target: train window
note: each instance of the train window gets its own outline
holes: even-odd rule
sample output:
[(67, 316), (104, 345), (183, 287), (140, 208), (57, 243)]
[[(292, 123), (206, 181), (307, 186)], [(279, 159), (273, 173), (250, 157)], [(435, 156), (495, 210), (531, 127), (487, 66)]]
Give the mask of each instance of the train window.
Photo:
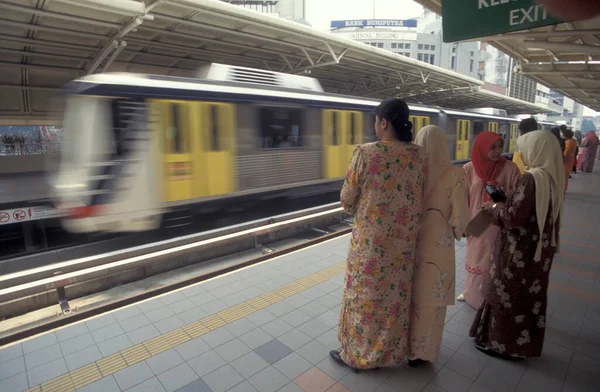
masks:
[(169, 105), (170, 107), (171, 123), (168, 132), (168, 153), (178, 153), (180, 154), (188, 152), (187, 143), (181, 124), (181, 113), (179, 104), (173, 103)]
[(485, 131), (485, 124), (484, 122), (479, 120), (476, 120), (472, 122), (472, 124), (473, 134), (474, 138), (479, 134)]
[(220, 151), (219, 123), (218, 108), (216, 105), (210, 105), (210, 125), (211, 143), (210, 143), (212, 151)]
[(303, 142), (302, 136), (303, 132), (303, 112), (301, 109), (277, 107), (262, 107), (260, 111), (261, 139), (261, 148), (288, 148), (303, 147)]

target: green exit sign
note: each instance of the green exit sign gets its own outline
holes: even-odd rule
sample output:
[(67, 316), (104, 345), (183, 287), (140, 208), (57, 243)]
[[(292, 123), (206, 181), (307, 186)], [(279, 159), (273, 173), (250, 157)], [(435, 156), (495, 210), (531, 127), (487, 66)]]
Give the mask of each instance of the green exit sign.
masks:
[(533, 0), (443, 0), (442, 9), (444, 42), (451, 42), (482, 37), (561, 23), (565, 21), (550, 16), (544, 7), (538, 4)]

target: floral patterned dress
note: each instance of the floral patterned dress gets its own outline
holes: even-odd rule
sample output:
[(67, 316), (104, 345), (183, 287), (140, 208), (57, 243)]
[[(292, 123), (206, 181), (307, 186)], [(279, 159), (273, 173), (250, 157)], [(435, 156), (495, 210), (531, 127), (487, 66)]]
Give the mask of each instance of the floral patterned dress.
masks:
[(412, 309), (410, 317), (409, 350), (408, 359), (419, 359), (435, 362), (439, 355), (447, 306), (455, 303), (455, 239), (460, 240), (470, 220), (465, 175), (461, 168), (451, 167), (439, 180), (430, 195), (426, 195), (423, 205), (423, 213), (417, 242), (415, 271), (413, 276), (412, 299)]
[(494, 211), (494, 224), (502, 228), (492, 255), (493, 264), (489, 272), (490, 279), (484, 287), (485, 297), (469, 333), (476, 341), (501, 354), (516, 357), (540, 357), (543, 348), (546, 320), (547, 294), (550, 270), (556, 250), (549, 242), (553, 231), (552, 206), (550, 206), (542, 235), (544, 239), (541, 258), (538, 262), (533, 261), (540, 234), (536, 217), (535, 194), (535, 180), (531, 174), (525, 173), (518, 181), (515, 193), (504, 206)]
[(341, 357), (346, 363), (355, 368), (365, 369), (398, 365), (405, 359), (407, 348), (408, 326), (414, 256), (426, 167), (426, 155), (420, 147), (409, 143), (385, 141), (358, 146), (354, 152), (341, 194), (342, 205), (349, 214), (354, 215), (354, 227), (350, 243), (338, 337), (342, 345)]

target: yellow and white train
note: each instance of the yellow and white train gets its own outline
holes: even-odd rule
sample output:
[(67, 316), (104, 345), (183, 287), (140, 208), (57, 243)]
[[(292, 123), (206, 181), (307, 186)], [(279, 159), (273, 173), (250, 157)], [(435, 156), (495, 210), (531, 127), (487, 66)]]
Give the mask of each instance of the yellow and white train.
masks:
[[(90, 75), (74, 81), (66, 86), (67, 102), (64, 121), (65, 146), (55, 185), (55, 204), (65, 213), (64, 226), (72, 232), (116, 232), (149, 230), (159, 227), (163, 214), (170, 209), (188, 205), (210, 204), (218, 208), (236, 203), (241, 197), (268, 198), (274, 193), (302, 189), (339, 190), (355, 145), (375, 140), (373, 111), (379, 101), (325, 93), (317, 80), (307, 77), (213, 63), (196, 78), (117, 73)], [(411, 104), (411, 117), (416, 131), (429, 124), (438, 124), (448, 132), (448, 147), (454, 160), (468, 160), (474, 137), (485, 129), (503, 135), (507, 152), (514, 151), (518, 121), (501, 112), (492, 113), (450, 110)]]

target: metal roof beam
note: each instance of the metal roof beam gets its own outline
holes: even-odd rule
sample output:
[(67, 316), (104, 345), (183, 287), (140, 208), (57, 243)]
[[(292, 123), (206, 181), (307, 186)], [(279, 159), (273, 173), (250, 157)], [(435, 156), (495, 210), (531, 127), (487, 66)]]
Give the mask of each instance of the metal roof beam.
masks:
[(542, 41), (523, 41), (523, 46), (530, 48), (535, 48), (552, 50), (561, 51), (572, 53), (580, 53), (600, 55), (600, 46), (590, 45), (573, 44)]
[(54, 12), (41, 9), (27, 7), (10, 3), (0, 2), (0, 8), (11, 10), (37, 16), (57, 19), (67, 21), (87, 24), (93, 26), (117, 29), (121, 26), (117, 23), (109, 22), (83, 17)]

